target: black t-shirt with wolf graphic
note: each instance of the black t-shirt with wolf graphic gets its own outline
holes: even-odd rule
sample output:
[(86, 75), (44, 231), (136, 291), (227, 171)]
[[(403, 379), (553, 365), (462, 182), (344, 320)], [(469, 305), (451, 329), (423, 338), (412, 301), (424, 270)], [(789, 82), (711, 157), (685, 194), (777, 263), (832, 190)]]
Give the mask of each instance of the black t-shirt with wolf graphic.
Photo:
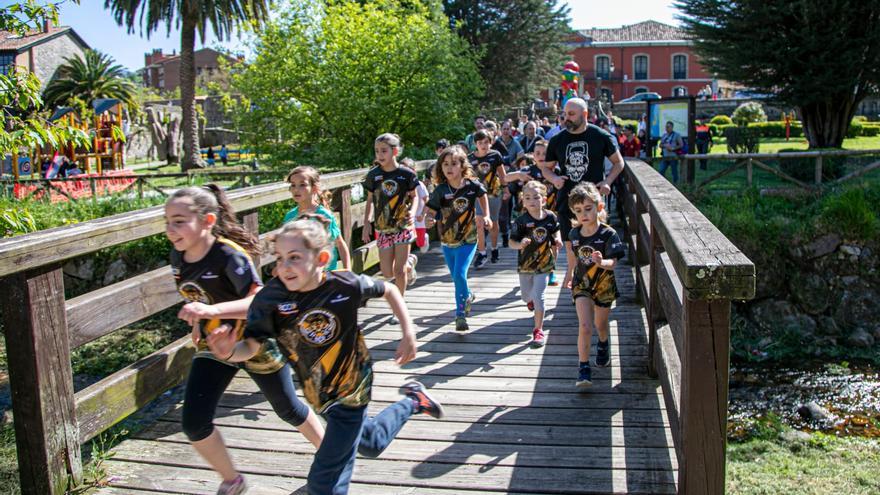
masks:
[(608, 225), (600, 223), (597, 231), (589, 236), (583, 236), (579, 227), (573, 228), (569, 234), (571, 249), (577, 261), (572, 280), (572, 293), (575, 298), (581, 295), (588, 295), (603, 303), (609, 303), (618, 297), (614, 271), (600, 268), (592, 259), (592, 252), (597, 251), (602, 253), (603, 259), (619, 259), (625, 257), (626, 249), (615, 230)]
[(617, 149), (614, 139), (610, 133), (592, 124), (588, 124), (584, 132), (577, 134), (573, 134), (568, 131), (561, 132), (551, 138), (547, 147), (546, 162), (557, 162), (560, 169), (561, 175), (568, 177), (564, 185), (558, 192), (557, 205), (557, 211), (570, 211), (567, 203), (569, 193), (578, 183), (590, 182), (597, 184), (605, 179), (604, 158), (612, 156)]
[(468, 154), (468, 159), (470, 163), (489, 195), (494, 197), (502, 194), (503, 186), (498, 171), (500, 167), (504, 165), (503, 156), (498, 152), (494, 150), (490, 150), (484, 157), (477, 157), (475, 153)]
[(447, 183), (440, 184), (433, 191), (427, 203), (427, 207), (442, 214), (438, 224), (442, 243), (449, 247), (457, 247), (463, 244), (476, 243), (477, 238), (475, 206), (478, 198), (485, 195), (486, 191), (480, 183), (469, 179), (464, 179), (459, 189), (454, 189)]
[(543, 219), (537, 220), (526, 211), (515, 220), (510, 235), (510, 239), (520, 242), (526, 238), (532, 239), (526, 247), (519, 250), (518, 261), (518, 273), (551, 273), (555, 267), (555, 251), (554, 246), (556, 235), (560, 227), (557, 216), (553, 213), (548, 211)]
[(327, 272), (325, 281), (315, 289), (305, 292), (289, 291), (279, 279), (273, 277), (255, 297), (249, 310), (244, 336), (262, 342), (276, 338), (282, 351), (292, 363), (307, 400), (319, 414), (335, 404), (351, 407), (366, 406), (370, 400), (372, 380), (372, 362), (357, 321), (357, 311), (368, 299), (384, 296), (385, 284), (368, 276), (345, 271)]
[(363, 183), (364, 189), (372, 193), (372, 197), (375, 213), (374, 225), (378, 232), (388, 234), (400, 232), (410, 227), (405, 221), (407, 213), (411, 209), (413, 200), (411, 192), (415, 190), (418, 184), (417, 174), (403, 166), (389, 172), (378, 166), (369, 171)]

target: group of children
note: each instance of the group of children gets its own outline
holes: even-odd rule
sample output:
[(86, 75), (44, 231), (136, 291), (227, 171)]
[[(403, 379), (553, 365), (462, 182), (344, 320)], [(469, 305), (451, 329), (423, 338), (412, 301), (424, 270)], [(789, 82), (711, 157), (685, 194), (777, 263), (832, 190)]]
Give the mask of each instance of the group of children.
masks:
[[(363, 181), (368, 200), (364, 222), (364, 243), (376, 239), (384, 281), (350, 272), (351, 256), (320, 186), (320, 174), (311, 167), (296, 167), (286, 178), (296, 206), (285, 216), (282, 227), (273, 240), (276, 263), (272, 279), (264, 284), (254, 262), (262, 254), (260, 240), (239, 223), (222, 190), (215, 186), (182, 188), (171, 196), (165, 206), (166, 234), (172, 245), (171, 266), (178, 289), (186, 302), (177, 316), (192, 326), (192, 340), (197, 349), (185, 390), (182, 425), (185, 434), (197, 451), (223, 479), (217, 494), (236, 495), (246, 491), (245, 481), (232, 462), (213, 420), (221, 395), (241, 368), (251, 376), (279, 417), (298, 429), (317, 449), (306, 483), (309, 494), (347, 494), (357, 454), (379, 456), (414, 413), (442, 417), (443, 408), (418, 381), (409, 382), (400, 389), (404, 397), (372, 418), (366, 415), (373, 379), (371, 358), (357, 322), (357, 311), (371, 298), (385, 298), (403, 335), (394, 358), (402, 366), (416, 357), (417, 343), (403, 294), (415, 276), (415, 258), (409, 251), (414, 241), (427, 246), (424, 230), (437, 224), (443, 253), (455, 286), (455, 330), (468, 331), (467, 319), (476, 296), (468, 287), (467, 272), (478, 251), (485, 257), (485, 229), (492, 245), (492, 258), (497, 261), (498, 206), (505, 184), (521, 183), (521, 212), (511, 227), (510, 245), (519, 250), (518, 267), (522, 297), (534, 314), (533, 346), (544, 346), (544, 294), (562, 243), (555, 209), (555, 188), (544, 179), (543, 142), (535, 143), (535, 153), (518, 160), (519, 169), (508, 173), (499, 157), (488, 150), (488, 137), (476, 135), (477, 152), (469, 155), (463, 147), (451, 146), (441, 151), (430, 176), (434, 188), (430, 195), (413, 170), (399, 164), (400, 137), (385, 133), (375, 140), (376, 165)], [(577, 387), (590, 386), (589, 349), (594, 320), (600, 336), (596, 365), (608, 366), (608, 313), (616, 294), (613, 269), (623, 250), (614, 230), (599, 221), (604, 205), (595, 185), (577, 185), (567, 199), (579, 225), (569, 233), (568, 266), (563, 285), (571, 288), (580, 323), (578, 349), (581, 365)], [(297, 398), (290, 371), (295, 372), (311, 409)]]

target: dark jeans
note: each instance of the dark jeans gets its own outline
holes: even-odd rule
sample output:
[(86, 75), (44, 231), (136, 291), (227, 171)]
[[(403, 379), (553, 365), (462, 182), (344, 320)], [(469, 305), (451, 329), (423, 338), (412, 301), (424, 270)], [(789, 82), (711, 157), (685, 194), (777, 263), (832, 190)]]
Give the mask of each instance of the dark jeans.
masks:
[[(194, 358), (186, 385), (182, 416), (182, 428), (188, 439), (193, 442), (205, 439), (214, 431), (213, 421), (217, 405), (223, 393), (239, 369), (209, 358)], [(293, 426), (298, 426), (306, 420), (309, 410), (308, 406), (297, 398), (289, 364), (285, 364), (278, 372), (267, 374), (249, 373), (279, 417)]]
[(672, 159), (664, 159), (661, 163), (659, 173), (665, 177), (665, 173), (667, 168), (671, 168), (672, 182), (677, 183), (679, 179), (679, 161), (676, 157)]
[(357, 453), (367, 457), (376, 457), (384, 451), (413, 413), (415, 407), (411, 398), (405, 398), (390, 406), (373, 418), (367, 418), (367, 407), (351, 408), (340, 405), (333, 406), (322, 414), (327, 423), (324, 439), (316, 453), (308, 477), (307, 488), (309, 495), (343, 495), (348, 493)]
[[(708, 141), (696, 141), (697, 150), (699, 154), (707, 154), (709, 150), (709, 145)], [(701, 170), (707, 170), (707, 165), (708, 159), (699, 159), (700, 166), (699, 164)]]

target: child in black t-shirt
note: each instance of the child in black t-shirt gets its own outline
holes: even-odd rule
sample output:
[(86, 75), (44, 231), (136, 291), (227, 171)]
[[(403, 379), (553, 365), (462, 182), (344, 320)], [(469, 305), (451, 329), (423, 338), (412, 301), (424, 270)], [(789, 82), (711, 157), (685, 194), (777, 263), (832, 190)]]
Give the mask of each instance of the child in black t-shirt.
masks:
[(221, 189), (213, 184), (204, 187), (191, 187), (177, 190), (165, 204), (166, 235), (172, 243), (171, 266), (178, 290), (186, 302), (177, 316), (192, 325), (192, 341), (198, 348), (187, 380), (182, 415), (182, 430), (198, 452), (223, 479), (218, 494), (242, 494), (246, 487), (244, 479), (234, 467), (219, 432), (214, 428), (213, 421), (216, 407), (223, 392), (240, 369), (244, 369), (257, 384), (279, 416), (302, 432), (316, 447), (320, 446), (324, 431), (316, 416), (296, 396), (289, 366), (274, 341), (267, 341), (257, 348), (251, 359), (231, 364), (226, 355), (215, 356), (207, 349), (206, 337), (219, 330), (230, 333), (232, 340), (241, 338), (248, 306), (263, 284), (250, 256), (259, 256), (260, 247), (257, 239), (239, 224)]
[[(477, 150), (466, 157), (486, 191), (488, 200), (488, 210), (477, 209), (477, 215), (490, 218), (492, 227), (488, 229), (491, 246), (491, 262), (496, 264), (499, 260), (498, 240), (499, 232), (498, 222), (501, 206), (506, 172), (503, 155), (497, 151), (490, 149), (493, 139), (491, 133), (481, 129), (474, 134), (474, 140)], [(483, 267), (487, 261), (485, 233), (482, 229), (478, 229), (478, 252), (473, 266), (478, 269)]]
[(402, 149), (400, 139), (396, 134), (385, 133), (376, 138), (374, 145), (377, 166), (369, 171), (363, 183), (364, 188), (367, 192), (366, 205), (364, 212), (363, 243), (369, 243), (372, 239), (372, 227), (369, 220), (375, 211), (374, 225), (378, 234), (376, 243), (379, 249), (380, 267), (383, 276), (388, 280), (394, 280), (402, 295), (407, 286), (415, 281), (415, 265), (417, 258), (410, 254), (411, 244), (416, 238), (413, 222), (418, 204), (415, 200), (418, 178), (415, 172), (397, 163), (397, 157)]
[(594, 322), (599, 336), (597, 347), (596, 366), (605, 367), (610, 364), (609, 319), (612, 302), (619, 296), (613, 271), (618, 260), (625, 255), (625, 249), (613, 228), (599, 221), (604, 207), (601, 196), (595, 185), (587, 183), (575, 187), (568, 195), (568, 205), (578, 225), (570, 230), (567, 243), (568, 268), (563, 285), (571, 288), (579, 320), (578, 350), (579, 360), (579, 374), (576, 384), (577, 388), (586, 388), (592, 384), (589, 356)]
[(520, 250), (518, 258), (518, 269), (522, 299), (534, 313), (534, 327), (531, 345), (537, 348), (546, 344), (546, 336), (543, 328), (544, 306), (544, 293), (546, 289), (549, 275), (554, 270), (556, 252), (562, 245), (559, 229), (559, 223), (555, 214), (545, 209), (546, 187), (537, 180), (532, 180), (523, 187), (522, 200), (526, 211), (515, 220), (511, 234), (511, 247)]
[(438, 159), (433, 171), (436, 186), (429, 199), (422, 216), (427, 218), (426, 225), (429, 229), (435, 222), (435, 213), (441, 212), (438, 227), (444, 258), (454, 281), (456, 302), (456, 330), (462, 332), (469, 329), (466, 320), (476, 295), (469, 290), (467, 279), (468, 270), (476, 250), (477, 230), (492, 227), (491, 219), (476, 212), (476, 206), (481, 204), (482, 212), (489, 212), (489, 207), (485, 189), (476, 179), (463, 148), (454, 146), (443, 151)]
[(394, 359), (402, 366), (416, 357), (417, 346), (411, 321), (402, 296), (396, 287), (366, 276), (343, 271), (326, 272), (323, 268), (330, 258), (330, 239), (326, 229), (327, 217), (308, 214), (284, 226), (276, 238), (277, 274), (255, 298), (249, 310), (243, 340), (238, 341), (228, 326), (207, 336), (211, 352), (232, 362), (242, 362), (253, 358), (265, 342), (276, 339), (282, 351), (292, 363), (307, 400), (327, 421), (326, 433), (313, 461), (308, 477), (307, 488), (310, 494), (347, 494), (357, 452), (372, 457), (378, 456), (390, 443), (412, 414), (425, 413), (438, 418), (442, 416), (442, 407), (428, 395), (419, 382), (406, 383), (402, 388), (407, 397), (388, 407), (375, 417), (366, 417), (373, 377), (371, 358), (357, 321), (357, 310), (371, 298), (384, 297), (399, 320), (403, 335)]

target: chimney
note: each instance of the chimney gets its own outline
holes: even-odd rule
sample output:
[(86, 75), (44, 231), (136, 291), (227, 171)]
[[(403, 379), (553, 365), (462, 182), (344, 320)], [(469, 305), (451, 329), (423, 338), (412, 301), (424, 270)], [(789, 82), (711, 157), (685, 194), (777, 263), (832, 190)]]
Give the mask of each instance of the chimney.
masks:
[(43, 19), (42, 33), (48, 33), (51, 31), (52, 27), (52, 20), (47, 17)]

